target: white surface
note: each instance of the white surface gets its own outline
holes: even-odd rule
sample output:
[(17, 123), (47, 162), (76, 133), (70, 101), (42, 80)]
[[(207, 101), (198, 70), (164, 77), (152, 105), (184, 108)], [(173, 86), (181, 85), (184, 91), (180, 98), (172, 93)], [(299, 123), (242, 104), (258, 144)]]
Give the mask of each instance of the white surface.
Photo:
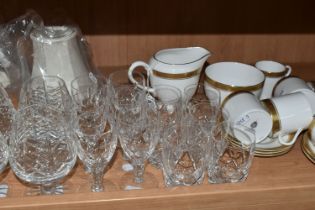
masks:
[(228, 113), (230, 123), (233, 125), (240, 125), (248, 127), (254, 129), (256, 137), (256, 142), (258, 143), (262, 141), (270, 134), (272, 127), (272, 119), (269, 113), (265, 109), (257, 98), (253, 94), (245, 92), (241, 92), (228, 99), (225, 104), (223, 110)]

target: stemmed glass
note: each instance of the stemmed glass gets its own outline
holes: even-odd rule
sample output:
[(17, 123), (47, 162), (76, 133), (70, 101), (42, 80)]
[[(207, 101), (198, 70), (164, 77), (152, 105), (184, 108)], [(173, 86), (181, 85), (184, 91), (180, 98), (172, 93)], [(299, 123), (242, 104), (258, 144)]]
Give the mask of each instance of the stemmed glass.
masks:
[(10, 147), (10, 155), (9, 159), (11, 167), (16, 176), (25, 181), (36, 185), (40, 185), (40, 194), (58, 194), (57, 183), (68, 174), (74, 166), (76, 161), (76, 150), (74, 144), (74, 136), (69, 128), (67, 120), (62, 111), (46, 104), (34, 104), (18, 110), (14, 121), (14, 125), (9, 147)]
[(143, 182), (144, 170), (144, 164), (147, 159), (152, 153), (158, 140), (156, 133), (157, 131), (156, 121), (150, 121), (147, 114), (148, 107), (146, 101), (146, 93), (142, 90), (134, 86), (128, 85), (123, 85), (116, 88), (114, 98), (114, 105), (116, 125), (116, 129), (120, 142), (120, 144), (127, 158), (131, 161), (134, 168), (134, 184), (141, 183)]
[[(114, 100), (115, 102), (115, 92), (118, 91), (119, 87), (126, 86), (130, 86), (137, 87), (132, 83), (131, 83), (128, 77), (128, 69), (121, 69), (113, 72), (109, 74), (108, 81), (108, 98), (109, 96), (108, 105), (108, 114), (107, 112), (108, 117), (108, 121), (111, 126), (112, 127), (116, 127), (115, 111)], [(133, 73), (134, 78), (138, 81), (139, 84), (144, 85), (146, 81), (144, 75), (139, 72), (134, 71), (136, 72)], [(131, 170), (132, 166), (128, 163), (127, 163), (122, 166), (123, 170)], [(128, 160), (127, 156), (122, 151), (124, 160)], [(118, 141), (118, 146), (117, 146), (121, 151), (121, 147)]]
[(115, 151), (117, 143), (117, 138), (113, 132), (113, 128), (109, 128), (105, 133), (108, 116), (107, 117), (108, 109), (108, 93), (106, 79), (103, 77), (90, 74), (89, 77), (83, 76), (79, 76), (71, 82), (71, 93), (73, 98), (75, 114), (74, 129), (77, 139), (76, 144), (78, 151), (78, 155), (85, 167), (86, 171), (90, 173), (92, 179), (91, 187), (91, 191), (96, 192), (104, 191), (103, 182), (104, 169), (111, 159)]
[(110, 129), (104, 133), (96, 134), (92, 135), (78, 134), (77, 147), (80, 158), (84, 164), (89, 166), (91, 170), (91, 191), (95, 192), (99, 192), (104, 191), (103, 180), (104, 170), (110, 161), (116, 149), (117, 143), (117, 139), (114, 133)]
[(76, 132), (80, 132), (85, 135), (90, 135), (99, 134), (103, 132), (105, 128), (107, 120), (106, 114), (107, 112), (107, 107), (106, 103), (108, 102), (107, 93), (107, 87), (105, 78), (99, 76), (97, 77), (90, 73), (89, 77), (83, 76), (79, 76), (71, 82), (71, 92), (73, 100), (74, 106), (74, 114), (75, 118)]
[(152, 122), (147, 119), (140, 120), (132, 122), (125, 122), (118, 118), (117, 124), (119, 128), (118, 131), (121, 146), (124, 152), (128, 157), (131, 161), (134, 168), (134, 183), (137, 184), (144, 182), (144, 176), (145, 162), (150, 156), (153, 152), (158, 141), (158, 130), (155, 122)]

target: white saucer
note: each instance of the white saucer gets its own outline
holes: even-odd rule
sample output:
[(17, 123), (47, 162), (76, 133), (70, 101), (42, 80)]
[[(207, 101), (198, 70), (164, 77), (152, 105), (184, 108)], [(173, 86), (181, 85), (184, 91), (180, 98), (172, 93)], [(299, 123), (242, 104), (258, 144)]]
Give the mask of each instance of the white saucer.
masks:
[[(255, 156), (262, 157), (274, 157), (279, 156), (285, 154), (290, 151), (293, 146), (293, 145), (286, 146), (279, 143), (278, 138), (269, 138), (265, 141), (270, 143), (261, 144), (263, 143), (257, 143), (255, 149)], [(231, 143), (239, 146), (239, 141), (236, 139), (232, 137), (231, 136), (230, 141)], [(293, 135), (288, 135), (283, 138), (289, 139)]]
[[(281, 148), (284, 147), (289, 147), (284, 145), (283, 145), (278, 141), (278, 137), (273, 138), (267, 137), (264, 141), (256, 144), (256, 150), (259, 149), (257, 150), (263, 149), (261, 150), (268, 149), (273, 149), (281, 147)], [(288, 139), (293, 138), (293, 135), (289, 134), (290, 135), (283, 136), (284, 140), (290, 140)], [(267, 143), (262, 143), (264, 142), (269, 142)]]

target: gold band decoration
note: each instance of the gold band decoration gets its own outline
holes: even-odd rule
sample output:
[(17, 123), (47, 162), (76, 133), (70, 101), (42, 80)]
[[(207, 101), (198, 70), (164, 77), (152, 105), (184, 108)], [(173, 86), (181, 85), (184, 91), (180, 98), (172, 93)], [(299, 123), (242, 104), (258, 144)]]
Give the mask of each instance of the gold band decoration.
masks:
[(313, 119), (308, 128), (307, 133), (309, 139), (313, 139), (310, 137), (312, 136), (311, 133), (313, 128), (314, 130), (315, 126), (315, 119)]
[(264, 81), (256, 85), (248, 86), (237, 86), (224, 84), (213, 80), (207, 76), (206, 77), (206, 82), (211, 85), (215, 87), (223, 90), (235, 92), (238, 91), (255, 91), (261, 89), (263, 87)]
[(269, 113), (271, 116), (273, 123), (272, 129), (272, 133), (275, 134), (280, 131), (280, 126), (281, 128), (278, 112), (275, 107), (273, 103), (270, 99), (266, 99), (261, 101), (264, 106), (268, 109)]
[(287, 67), (284, 71), (280, 72), (274, 72), (262, 71), (266, 77), (281, 77), (286, 75), (289, 69)]
[(220, 106), (222, 109), (224, 107), (227, 101), (236, 95), (240, 93), (248, 93), (254, 95), (252, 92), (246, 91), (237, 91), (235, 92), (234, 92), (225, 97)]
[(199, 69), (189, 72), (185, 73), (181, 73), (177, 74), (166, 73), (155, 70), (152, 71), (154, 75), (161, 78), (170, 79), (185, 79), (193, 77), (199, 75), (200, 71), (200, 67)]

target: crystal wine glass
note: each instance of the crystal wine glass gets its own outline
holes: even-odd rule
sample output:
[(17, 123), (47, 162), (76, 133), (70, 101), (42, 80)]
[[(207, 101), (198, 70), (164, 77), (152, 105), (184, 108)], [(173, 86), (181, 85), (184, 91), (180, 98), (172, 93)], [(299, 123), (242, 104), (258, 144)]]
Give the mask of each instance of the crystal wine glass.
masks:
[(104, 190), (103, 181), (104, 170), (110, 161), (116, 149), (117, 143), (117, 139), (114, 133), (110, 130), (104, 133), (92, 135), (85, 135), (80, 132), (76, 134), (78, 134), (78, 139), (76, 143), (78, 149), (78, 153), (81, 159), (84, 164), (91, 168), (91, 179), (92, 177), (91, 186), (91, 191), (96, 192), (100, 192)]
[(148, 120), (147, 119), (137, 120), (126, 122), (122, 120), (119, 116), (117, 120), (118, 128), (118, 133), (120, 141), (121, 146), (124, 152), (128, 157), (131, 161), (134, 168), (134, 183), (138, 184), (144, 182), (144, 174), (145, 162), (150, 156), (153, 152), (158, 141), (158, 129), (156, 123)]
[(68, 123), (62, 111), (46, 104), (35, 104), (18, 110), (14, 123), (14, 126), (10, 143), (10, 155), (9, 159), (11, 167), (16, 176), (25, 181), (36, 185), (40, 185), (40, 194), (57, 194), (58, 192), (56, 183), (58, 182), (68, 174), (74, 166), (76, 161), (76, 150), (74, 144), (74, 139), (73, 134), (67, 125)]
[(74, 106), (74, 114), (76, 122), (75, 123), (78, 127), (77, 132), (80, 131), (84, 135), (98, 135), (104, 131), (107, 122), (106, 118), (107, 108), (107, 89), (106, 82), (105, 78), (99, 76), (97, 77), (90, 73), (89, 77), (83, 76), (79, 76), (71, 82), (71, 92), (73, 100)]

